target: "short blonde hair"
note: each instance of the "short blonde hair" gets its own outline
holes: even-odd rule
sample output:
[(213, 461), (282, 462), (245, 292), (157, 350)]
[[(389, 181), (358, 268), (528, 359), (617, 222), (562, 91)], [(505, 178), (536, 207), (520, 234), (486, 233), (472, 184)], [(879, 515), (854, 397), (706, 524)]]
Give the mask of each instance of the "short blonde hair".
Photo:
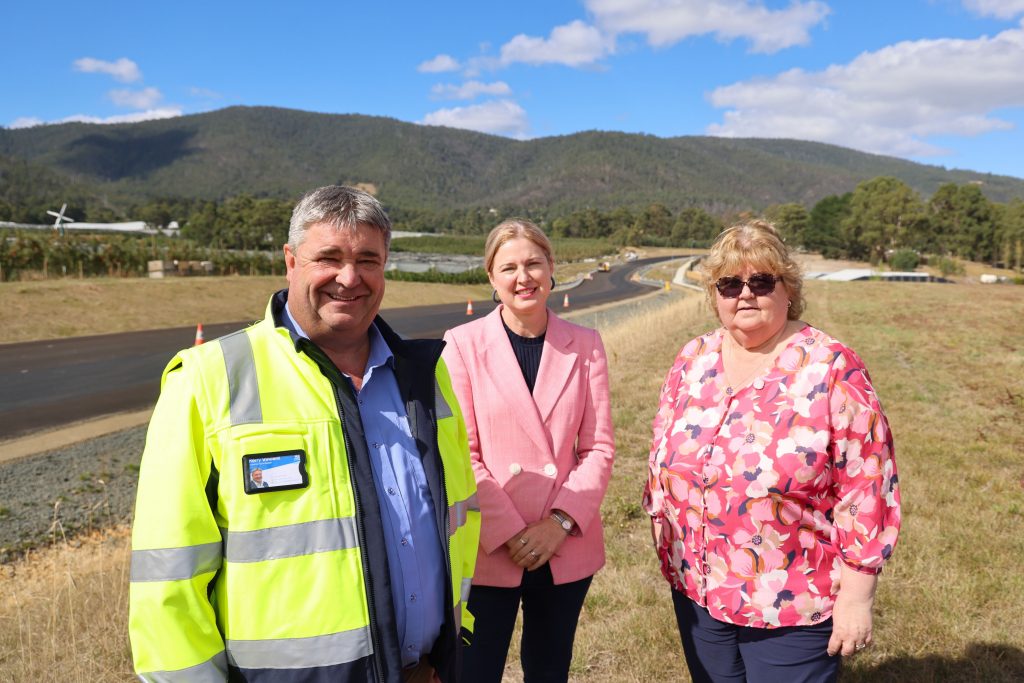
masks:
[(791, 301), (787, 316), (791, 320), (799, 319), (806, 307), (802, 291), (802, 273), (800, 267), (793, 259), (774, 225), (767, 220), (757, 219), (733, 225), (719, 235), (702, 265), (705, 280), (704, 284), (707, 297), (713, 311), (717, 311), (715, 284), (719, 278), (737, 274), (748, 266), (758, 271), (772, 274), (779, 278), (786, 289)]
[(550, 240), (539, 227), (529, 220), (517, 218), (513, 218), (504, 221), (491, 230), (486, 240), (484, 257), (486, 272), (491, 273), (497, 250), (504, 244), (514, 239), (525, 238), (537, 245), (544, 253), (551, 267), (554, 266), (553, 252)]

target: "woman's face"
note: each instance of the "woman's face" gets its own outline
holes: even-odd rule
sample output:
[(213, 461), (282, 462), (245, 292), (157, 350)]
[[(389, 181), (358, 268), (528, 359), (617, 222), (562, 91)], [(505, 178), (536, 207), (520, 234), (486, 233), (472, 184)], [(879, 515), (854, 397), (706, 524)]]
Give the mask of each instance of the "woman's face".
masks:
[(552, 266), (543, 250), (533, 242), (528, 239), (520, 237), (507, 241), (496, 251), (491, 271), (487, 274), (503, 305), (518, 317), (527, 316), (545, 309), (550, 292), (552, 273)]
[[(728, 298), (716, 289), (715, 297), (718, 316), (725, 328), (731, 333), (740, 332), (744, 337), (767, 339), (780, 330), (787, 322), (790, 297), (781, 279), (777, 277), (773, 291), (762, 295), (755, 295), (748, 284), (744, 284), (738, 296)], [(762, 272), (747, 265), (738, 273), (728, 273), (725, 277), (735, 276), (744, 281), (749, 281), (751, 277)]]

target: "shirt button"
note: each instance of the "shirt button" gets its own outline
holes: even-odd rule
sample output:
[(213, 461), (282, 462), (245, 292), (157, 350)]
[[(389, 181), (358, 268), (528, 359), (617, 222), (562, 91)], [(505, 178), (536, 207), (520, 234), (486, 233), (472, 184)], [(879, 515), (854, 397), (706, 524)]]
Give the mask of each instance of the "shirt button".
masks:
[(410, 602), (416, 602), (417, 596), (414, 592), (410, 596)]
[(555, 465), (551, 463), (544, 466), (544, 473), (549, 476), (555, 476), (557, 473), (557, 469)]
[(708, 484), (710, 479), (708, 475), (703, 475), (702, 478), (702, 480), (705, 485)]
[(394, 488), (393, 487), (389, 487), (387, 490), (387, 492), (391, 495), (395, 495), (396, 492)]
[(513, 476), (518, 475), (522, 472), (522, 466), (517, 463), (513, 463), (509, 465), (509, 471)]
[(407, 538), (402, 538), (400, 542), (402, 546), (406, 546), (408, 545), (408, 541)]

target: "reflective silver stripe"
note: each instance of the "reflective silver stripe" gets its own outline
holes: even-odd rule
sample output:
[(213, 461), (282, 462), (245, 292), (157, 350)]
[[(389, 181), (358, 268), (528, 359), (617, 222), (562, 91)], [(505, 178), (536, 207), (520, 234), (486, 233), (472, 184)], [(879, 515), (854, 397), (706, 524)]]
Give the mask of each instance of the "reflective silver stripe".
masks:
[(206, 662), (184, 669), (172, 671), (150, 672), (139, 674), (140, 680), (150, 683), (224, 683), (227, 679), (228, 674), (227, 667), (227, 658), (223, 650)]
[(449, 507), (449, 527), (451, 536), (462, 526), (466, 523), (468, 511), (480, 511), (478, 496), (475, 493), (468, 498), (462, 501), (457, 501)]
[(455, 615), (456, 629), (461, 631), (462, 623), (462, 617), (463, 619), (462, 610), (463, 602), (461, 601), (455, 605)]
[(461, 602), (466, 604), (469, 600), (471, 587), (472, 587), (472, 578), (463, 578), (461, 582)]
[(254, 355), (251, 343), (245, 331), (240, 331), (224, 337), (219, 340), (225, 360), (229, 388), (231, 425), (262, 423), (262, 414)]
[(352, 630), (314, 637), (272, 640), (226, 640), (226, 648), (229, 660), (236, 667), (247, 669), (296, 669), (329, 666), (355, 661), (374, 654), (368, 626)]
[(263, 561), (357, 547), (358, 540), (355, 520), (351, 518), (341, 518), (315, 521), (303, 523), (249, 531), (225, 531), (225, 559), (230, 562), (242, 563)]
[(132, 551), (131, 555), (130, 582), (150, 582), (184, 580), (206, 573), (216, 571), (221, 567), (222, 553), (222, 544), (218, 541), (213, 543), (177, 548), (138, 550)]
[(435, 405), (436, 419), (439, 420), (446, 418), (452, 417), (454, 414), (444, 396), (436, 376), (434, 385), (435, 395)]

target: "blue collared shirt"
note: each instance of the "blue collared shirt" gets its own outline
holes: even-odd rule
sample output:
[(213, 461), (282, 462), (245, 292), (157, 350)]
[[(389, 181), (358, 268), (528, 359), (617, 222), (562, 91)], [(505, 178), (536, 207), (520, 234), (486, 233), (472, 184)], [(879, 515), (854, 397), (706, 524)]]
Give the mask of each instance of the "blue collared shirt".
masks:
[[(384, 527), (393, 602), (404, 666), (410, 666), (430, 652), (444, 622), (445, 565), (432, 499), (419, 452), (412, 434), (395, 375), (393, 354), (374, 324), (369, 328), (370, 350), (361, 388), (356, 395), (373, 473)], [(286, 321), (299, 336), (308, 338), (285, 305)]]

